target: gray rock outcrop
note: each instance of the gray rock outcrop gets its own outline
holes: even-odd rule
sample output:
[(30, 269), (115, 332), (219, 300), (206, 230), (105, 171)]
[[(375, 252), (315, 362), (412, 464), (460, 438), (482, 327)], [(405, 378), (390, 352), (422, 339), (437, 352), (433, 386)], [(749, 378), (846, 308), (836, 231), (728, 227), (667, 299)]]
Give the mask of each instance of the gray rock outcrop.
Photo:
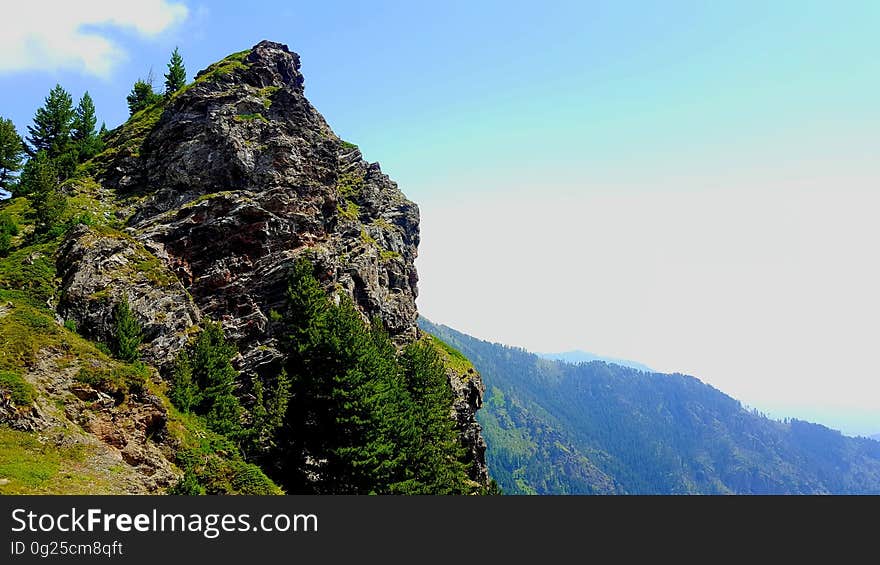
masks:
[[(149, 360), (165, 366), (185, 341), (187, 329), (204, 316), (221, 321), (242, 352), (237, 362), (245, 377), (276, 371), (282, 358), (270, 312), (284, 309), (288, 274), (295, 261), (303, 254), (311, 259), (326, 290), (350, 295), (366, 320), (379, 317), (398, 345), (417, 339), (417, 273), (414, 265), (419, 241), (419, 210), (376, 163), (365, 162), (359, 148), (338, 138), (305, 97), (299, 57), (282, 44), (263, 41), (250, 50), (233, 55), (197, 74), (195, 82), (173, 96), (156, 115), (134, 117), (141, 121), (115, 140), (120, 150), (102, 158), (101, 185), (114, 191), (122, 204), (118, 216), (125, 221), (124, 236), (80, 228), (70, 235), (59, 253), (59, 272), (63, 279), (61, 314), (78, 322), (93, 338), (104, 339), (108, 334), (112, 304), (125, 295), (146, 330), (145, 350)], [(476, 374), (466, 383), (450, 378), (457, 395), (456, 413), (463, 440), (472, 456), (472, 480), (487, 485), (482, 439), (474, 415), (482, 401), (482, 386)], [(127, 280), (143, 251), (160, 260), (161, 266)], [(141, 142), (131, 132), (140, 128), (147, 132)]]

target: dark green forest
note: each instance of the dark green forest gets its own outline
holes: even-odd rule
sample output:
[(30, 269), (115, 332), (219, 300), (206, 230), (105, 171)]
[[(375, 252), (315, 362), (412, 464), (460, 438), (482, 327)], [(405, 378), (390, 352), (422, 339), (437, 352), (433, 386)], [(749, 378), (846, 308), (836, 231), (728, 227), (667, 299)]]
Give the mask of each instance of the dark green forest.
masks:
[(585, 494), (589, 493), (686, 494), (880, 493), (880, 443), (869, 439), (848, 437), (826, 427), (799, 420), (777, 421), (744, 409), (738, 401), (691, 376), (644, 372), (604, 362), (569, 364), (540, 358), (524, 350), (486, 342), (421, 319), (420, 326), (461, 350), (481, 373), (487, 388), (485, 403), (479, 417), (488, 446), (487, 457), (490, 472), (506, 494)]
[[(237, 349), (225, 340), (221, 325), (208, 322), (192, 346), (179, 355), (168, 396), (180, 411), (202, 417), (208, 428), (238, 446), (247, 461), (255, 463), (289, 494), (476, 494), (480, 487), (467, 479), (464, 450), (451, 415), (453, 395), (441, 357), (429, 340), (416, 341), (398, 351), (379, 320), (366, 325), (349, 297), (343, 298), (338, 305), (331, 300), (313, 275), (313, 264), (304, 259), (297, 262), (291, 277), (286, 312), (275, 314), (276, 323), (282, 327), (287, 358), (278, 374), (260, 377), (253, 381), (250, 406), (245, 407), (234, 392), (238, 375), (231, 363)], [(178, 493), (199, 494), (209, 485), (210, 470), (191, 465)]]

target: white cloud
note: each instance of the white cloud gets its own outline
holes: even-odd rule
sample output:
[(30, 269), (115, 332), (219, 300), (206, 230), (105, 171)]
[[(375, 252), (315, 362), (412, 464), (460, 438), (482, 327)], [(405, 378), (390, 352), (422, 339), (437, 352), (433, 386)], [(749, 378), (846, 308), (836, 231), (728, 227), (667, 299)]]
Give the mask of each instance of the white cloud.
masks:
[(38, 2), (28, 0), (15, 3), (15, 7), (5, 11), (9, 17), (0, 38), (0, 73), (30, 70), (46, 71), (73, 70), (97, 76), (109, 76), (113, 69), (127, 57), (122, 47), (107, 37), (105, 32), (109, 27), (133, 32), (145, 38), (155, 37), (186, 18), (189, 12), (185, 5), (167, 0), (93, 0)]

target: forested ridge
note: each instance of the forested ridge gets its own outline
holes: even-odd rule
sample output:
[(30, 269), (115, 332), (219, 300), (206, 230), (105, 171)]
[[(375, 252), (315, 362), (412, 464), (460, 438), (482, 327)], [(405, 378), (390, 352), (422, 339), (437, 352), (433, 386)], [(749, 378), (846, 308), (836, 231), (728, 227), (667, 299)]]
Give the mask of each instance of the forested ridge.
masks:
[(479, 417), (488, 446), (487, 459), (492, 475), (506, 493), (552, 494), (583, 493), (682, 494), (880, 493), (880, 442), (864, 438), (852, 438), (823, 426), (799, 420), (776, 421), (742, 407), (740, 402), (693, 377), (679, 374), (650, 373), (602, 362), (570, 364), (540, 358), (524, 350), (483, 341), (422, 319), (420, 325), (461, 350), (480, 370), (487, 387), (486, 401)]

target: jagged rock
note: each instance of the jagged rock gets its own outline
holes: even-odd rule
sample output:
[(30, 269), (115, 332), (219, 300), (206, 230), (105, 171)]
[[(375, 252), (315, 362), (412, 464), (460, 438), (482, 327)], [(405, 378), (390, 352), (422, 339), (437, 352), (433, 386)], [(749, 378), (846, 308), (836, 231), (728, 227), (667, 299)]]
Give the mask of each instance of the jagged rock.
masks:
[(143, 248), (142, 244), (120, 232), (98, 231), (82, 224), (70, 232), (61, 246), (58, 256), (58, 273), (62, 280), (62, 295), (58, 310), (63, 318), (75, 321), (80, 332), (94, 340), (111, 343), (113, 333), (113, 313), (115, 305), (125, 297), (144, 330), (144, 359), (162, 367), (173, 361), (175, 354), (186, 341), (189, 329), (199, 322), (200, 314), (182, 285), (161, 262)]
[(407, 200), (377, 164), (364, 162), (358, 149), (340, 140), (304, 96), (298, 57), (282, 45), (265, 41), (233, 63), (229, 72), (205, 71), (187, 91), (175, 97), (145, 140), (136, 161), (121, 161), (107, 180), (123, 177), (131, 180), (122, 189), (149, 196), (134, 209), (130, 224), (137, 238), (169, 264), (206, 315), (221, 319), (244, 350), (267, 337), (267, 313), (283, 303), (287, 274), (295, 258), (306, 251), (317, 260), (328, 289), (341, 288), (353, 296), (367, 318), (379, 315), (393, 335), (414, 334), (417, 275), (414, 266), (419, 238), (417, 205)]
[(463, 374), (448, 368), (447, 375), (455, 396), (453, 407), (457, 426), (467, 451), (467, 461), (470, 467), (469, 472), (469, 477), (481, 485), (487, 485), (489, 481), (489, 475), (485, 457), (487, 446), (482, 435), (482, 428), (476, 418), (476, 413), (482, 406), (485, 387), (478, 373), (472, 368)]
[[(243, 354), (236, 360), (246, 382), (256, 374), (275, 371), (282, 358), (270, 312), (284, 309), (288, 274), (297, 257), (308, 255), (328, 292), (349, 294), (366, 320), (379, 316), (398, 345), (418, 338), (416, 301), (418, 277), (414, 264), (419, 242), (419, 212), (377, 164), (365, 161), (358, 147), (340, 140), (305, 97), (299, 57), (282, 44), (263, 41), (249, 51), (234, 55), (197, 74), (195, 82), (168, 100), (141, 143), (102, 158), (99, 179), (104, 187), (115, 191), (121, 204), (116, 217), (127, 218), (126, 238), (82, 228), (73, 231), (59, 251), (58, 269), (63, 279), (62, 314), (77, 321), (90, 338), (108, 339), (113, 304), (124, 295), (147, 330), (145, 352), (149, 360), (165, 365), (182, 344), (188, 328), (203, 315), (220, 320)], [(482, 387), (477, 374), (463, 380), (449, 376), (457, 395), (456, 416), (472, 460), (472, 480), (487, 485), (484, 456), (485, 447), (474, 414), (481, 404)], [(141, 276), (131, 277), (141, 250), (159, 258), (172, 276), (167, 284)]]
[(4, 425), (16, 430), (32, 432), (40, 431), (49, 427), (50, 423), (44, 416), (36, 404), (24, 407), (15, 405), (11, 398), (0, 392), (0, 424)]

